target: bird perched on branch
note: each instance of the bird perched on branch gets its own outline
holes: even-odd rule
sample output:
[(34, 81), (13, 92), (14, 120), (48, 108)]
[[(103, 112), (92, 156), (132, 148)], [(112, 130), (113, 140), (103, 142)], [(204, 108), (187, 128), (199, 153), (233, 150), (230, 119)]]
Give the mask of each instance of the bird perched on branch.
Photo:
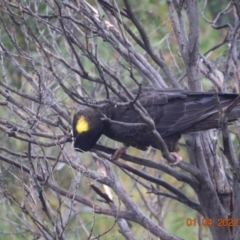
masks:
[[(156, 129), (165, 142), (170, 152), (178, 152), (178, 142), (182, 134), (195, 131), (206, 130), (219, 127), (219, 115), (221, 111), (230, 110), (227, 116), (228, 122), (233, 121), (240, 117), (239, 94), (202, 92), (196, 92), (177, 89), (172, 89), (158, 90), (151, 88), (142, 88), (140, 94), (137, 89), (130, 90), (134, 97), (138, 96), (137, 100), (141, 103), (155, 123)], [(95, 108), (83, 106), (74, 114), (72, 129), (73, 127), (74, 147), (77, 151), (88, 151), (94, 146), (102, 134), (114, 140), (124, 143), (125, 146), (132, 146), (145, 151), (150, 146), (155, 148), (159, 148), (147, 125), (131, 105), (117, 104), (124, 101), (117, 97), (112, 97), (110, 102), (106, 104), (102, 104)], [(230, 106), (234, 106), (232, 110)]]

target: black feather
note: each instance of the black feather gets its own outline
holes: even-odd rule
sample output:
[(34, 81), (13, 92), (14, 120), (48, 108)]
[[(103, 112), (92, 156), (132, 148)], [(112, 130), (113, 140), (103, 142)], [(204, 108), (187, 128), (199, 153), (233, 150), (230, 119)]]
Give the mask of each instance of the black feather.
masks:
[[(195, 92), (176, 89), (156, 90), (152, 88), (143, 88), (138, 99), (154, 121), (157, 130), (166, 142), (170, 151), (177, 151), (177, 143), (180, 138), (182, 133), (205, 130), (219, 127), (219, 120), (218, 105), (214, 93), (208, 92)], [(137, 126), (124, 126), (120, 124), (102, 121), (103, 114), (114, 121), (125, 123), (143, 123), (138, 115), (133, 108), (122, 106), (114, 106), (110, 104), (100, 105), (97, 110), (87, 107), (82, 108), (75, 114), (73, 124), (73, 132), (75, 140), (74, 147), (88, 151), (96, 143), (99, 137), (103, 134), (110, 138), (123, 143), (128, 146), (133, 146), (138, 148), (144, 150), (150, 145), (157, 148), (155, 142), (146, 125), (141, 124)], [(76, 130), (76, 121), (82, 115), (88, 117), (91, 127), (87, 133), (78, 133)], [(222, 110), (228, 107), (238, 96), (238, 94), (220, 93), (218, 95)], [(240, 106), (239, 104), (228, 114), (228, 121), (233, 121), (240, 117)], [(112, 101), (123, 102), (117, 97), (111, 97)], [(137, 96), (138, 89), (131, 90), (133, 95)]]

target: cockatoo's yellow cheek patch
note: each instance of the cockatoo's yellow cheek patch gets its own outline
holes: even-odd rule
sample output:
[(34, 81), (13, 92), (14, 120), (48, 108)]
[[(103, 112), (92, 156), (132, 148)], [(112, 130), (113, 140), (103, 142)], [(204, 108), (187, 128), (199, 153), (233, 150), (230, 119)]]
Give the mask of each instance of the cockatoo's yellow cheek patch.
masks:
[(89, 130), (89, 123), (87, 119), (83, 116), (81, 116), (78, 120), (76, 124), (76, 131), (79, 133), (85, 132)]

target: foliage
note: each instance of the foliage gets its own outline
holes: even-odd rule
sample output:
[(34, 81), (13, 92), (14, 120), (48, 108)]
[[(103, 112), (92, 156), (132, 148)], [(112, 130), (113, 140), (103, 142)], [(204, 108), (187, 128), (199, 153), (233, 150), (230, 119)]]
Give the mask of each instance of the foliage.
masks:
[[(153, 0), (137, 1), (92, 1), (76, 0), (58, 1), (0, 0), (0, 61), (1, 65), (0, 78), (0, 128), (1, 140), (0, 153), (1, 173), (0, 178), (1, 204), (0, 217), (2, 221), (0, 228), (0, 239), (156, 239), (240, 239), (238, 227), (219, 227), (215, 225), (203, 224), (202, 219), (209, 219), (215, 222), (221, 219), (239, 219), (239, 183), (240, 179), (239, 162), (239, 122), (230, 127), (230, 134), (227, 125), (222, 123), (221, 129), (189, 134), (182, 138), (180, 142), (181, 148), (180, 153), (184, 160), (175, 168), (168, 165), (172, 158), (171, 154), (163, 148), (162, 155), (159, 150), (149, 148), (146, 152), (131, 148), (118, 161), (112, 162), (111, 156), (120, 145), (104, 136), (91, 151), (86, 153), (76, 153), (72, 147), (71, 124), (73, 115), (81, 105), (95, 106), (102, 102), (110, 102), (109, 95), (121, 95), (121, 91), (128, 93), (128, 89), (132, 87), (152, 86), (161, 89), (169, 87), (182, 88), (193, 90), (210, 90), (238, 92), (240, 87), (239, 44), (240, 9), (238, 1), (180, 1), (176, 0), (158, 1)], [(124, 102), (142, 110), (130, 97)], [(197, 225), (187, 226), (186, 219), (196, 219)], [(146, 124), (150, 125), (151, 120), (146, 115)], [(160, 146), (165, 144), (159, 135)]]

